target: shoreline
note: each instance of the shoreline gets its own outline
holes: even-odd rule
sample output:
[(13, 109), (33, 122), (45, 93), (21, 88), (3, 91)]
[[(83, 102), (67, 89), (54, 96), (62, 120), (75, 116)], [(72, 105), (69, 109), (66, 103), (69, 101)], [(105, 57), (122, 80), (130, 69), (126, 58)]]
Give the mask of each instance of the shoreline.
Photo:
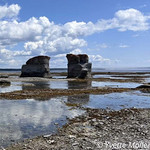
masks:
[[(15, 150), (19, 150), (26, 149), (24, 150), (33, 149), (39, 150), (44, 149), (44, 150), (55, 149), (62, 149), (66, 150), (75, 149), (92, 149), (99, 150), (97, 149), (109, 150), (117, 148), (112, 145), (119, 143), (123, 144), (123, 146), (128, 146), (133, 143), (141, 141), (146, 144), (150, 142), (150, 130), (149, 126), (150, 122), (150, 108), (134, 108), (122, 109), (118, 111), (112, 110), (102, 109), (88, 108), (84, 108), (76, 104), (72, 105), (71, 103), (66, 104), (75, 109), (80, 107), (83, 110), (85, 110), (85, 113), (72, 119), (67, 120), (70, 121), (59, 129), (57, 134), (39, 136), (32, 139), (28, 139), (24, 141), (14, 144), (5, 148), (0, 148), (0, 149)], [(32, 99), (43, 100), (47, 100), (52, 97), (85, 94), (89, 94), (102, 95), (112, 93), (119, 93), (135, 91), (141, 91), (146, 93), (150, 93), (150, 88), (123, 88), (115, 87), (117, 88), (109, 87), (88, 87), (83, 89), (24, 89), (16, 91), (8, 92), (4, 93), (0, 93), (0, 99), (5, 100), (13, 100)], [(15, 74), (5, 74), (9, 78), (0, 78), (2, 80), (13, 82), (44, 82), (55, 81), (62, 82), (60, 81), (77, 82), (82, 83), (90, 81), (106, 82), (131, 83), (136, 83), (143, 84), (145, 79), (150, 77), (150, 73), (136, 73), (102, 72), (96, 72), (92, 75), (110, 75), (115, 78), (102, 77), (87, 79), (77, 79), (65, 78), (61, 79), (53, 78), (40, 78), (32, 77), (34, 78), (27, 77), (23, 78), (19, 78), (19, 73)], [(53, 75), (60, 76), (66, 75), (66, 73), (53, 73)], [(122, 77), (122, 79), (117, 79), (117, 77)], [(128, 148), (132, 149), (135, 147), (129, 147)], [(143, 75), (148, 74), (147, 77)], [(4, 75), (2, 72), (0, 75)], [(119, 149), (124, 149), (122, 147)]]
[[(150, 121), (150, 109), (135, 109), (137, 108), (124, 109), (117, 111), (108, 110), (100, 109), (92, 109), (88, 108), (84, 114), (69, 120), (69, 122), (60, 129), (57, 134), (47, 135), (38, 137), (31, 139), (26, 140), (23, 142), (15, 144), (6, 148), (6, 150), (19, 150), (26, 149), (24, 150), (33, 149), (39, 150), (44, 149), (44, 150), (57, 149), (65, 150), (74, 149), (92, 149), (99, 150), (97, 149), (109, 150), (117, 148), (121, 149), (125, 148), (126, 149), (135, 149), (138, 145), (134, 145), (134, 143), (139, 143), (139, 147), (137, 148), (145, 148), (139, 142), (143, 142), (148, 150), (150, 147), (149, 143), (150, 137), (150, 129), (149, 125)], [(118, 144), (122, 143), (123, 145)], [(130, 147), (131, 145), (132, 143), (132, 147)]]

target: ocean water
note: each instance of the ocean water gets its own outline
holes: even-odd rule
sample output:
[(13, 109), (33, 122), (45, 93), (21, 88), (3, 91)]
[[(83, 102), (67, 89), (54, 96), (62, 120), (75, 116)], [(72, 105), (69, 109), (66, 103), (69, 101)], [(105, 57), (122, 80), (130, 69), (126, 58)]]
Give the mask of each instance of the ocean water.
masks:
[[(92, 68), (92, 72), (135, 72), (133, 73), (138, 72), (150, 72), (150, 67), (138, 67), (140, 68), (136, 67), (138, 68), (134, 67), (136, 68)], [(55, 73), (67, 72), (67, 68), (50, 68), (50, 72), (57, 72)], [(3, 68), (5, 69), (0, 69), (0, 72), (12, 72), (10, 73), (17, 72), (21, 72), (21, 69), (7, 69)]]

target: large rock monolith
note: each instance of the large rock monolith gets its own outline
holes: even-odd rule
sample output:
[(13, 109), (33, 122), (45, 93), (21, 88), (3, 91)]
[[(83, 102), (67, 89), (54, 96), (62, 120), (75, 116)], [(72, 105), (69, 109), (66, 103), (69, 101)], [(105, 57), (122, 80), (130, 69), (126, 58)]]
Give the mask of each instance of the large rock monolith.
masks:
[(92, 64), (88, 62), (89, 60), (88, 55), (84, 54), (77, 55), (71, 54), (67, 54), (66, 56), (68, 60), (68, 76), (66, 77), (71, 78), (79, 78), (83, 79), (86, 78), (90, 78), (91, 76), (91, 68)]
[(25, 65), (22, 66), (21, 73), (21, 77), (50, 77), (49, 63), (50, 57), (46, 56), (37, 56), (35, 57), (34, 57), (28, 60)]

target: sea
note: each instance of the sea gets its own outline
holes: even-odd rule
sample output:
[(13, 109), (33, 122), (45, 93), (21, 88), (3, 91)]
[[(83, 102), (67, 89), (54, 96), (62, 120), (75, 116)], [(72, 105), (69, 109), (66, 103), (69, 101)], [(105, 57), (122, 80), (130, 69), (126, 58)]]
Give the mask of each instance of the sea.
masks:
[[(135, 67), (133, 68), (92, 68), (92, 72), (150, 72), (150, 67)], [(14, 69), (6, 68), (2, 68), (1, 67), (0, 72), (6, 73), (4, 72), (9, 73), (21, 72), (21, 69), (12, 68)], [(50, 71), (51, 72), (53, 73), (54, 72), (56, 73), (67, 72), (67, 68), (51, 68)]]

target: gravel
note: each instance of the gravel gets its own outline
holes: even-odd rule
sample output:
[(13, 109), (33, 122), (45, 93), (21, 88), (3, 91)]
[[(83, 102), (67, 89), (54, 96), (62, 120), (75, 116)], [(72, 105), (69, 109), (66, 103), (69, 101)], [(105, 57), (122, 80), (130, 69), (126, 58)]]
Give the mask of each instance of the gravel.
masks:
[(97, 150), (101, 149), (104, 150), (131, 149), (139, 149), (150, 150), (150, 109), (137, 109), (135, 108), (125, 109), (118, 111), (107, 110), (97, 109), (92, 109), (88, 108), (90, 109), (86, 109), (86, 113), (82, 115), (70, 120), (66, 125), (61, 128), (57, 134), (53, 135), (47, 135), (27, 140), (21, 143), (18, 143), (7, 148), (7, 150), (28, 150), (30, 149), (37, 150), (82, 150), (80, 149), (91, 150)]

